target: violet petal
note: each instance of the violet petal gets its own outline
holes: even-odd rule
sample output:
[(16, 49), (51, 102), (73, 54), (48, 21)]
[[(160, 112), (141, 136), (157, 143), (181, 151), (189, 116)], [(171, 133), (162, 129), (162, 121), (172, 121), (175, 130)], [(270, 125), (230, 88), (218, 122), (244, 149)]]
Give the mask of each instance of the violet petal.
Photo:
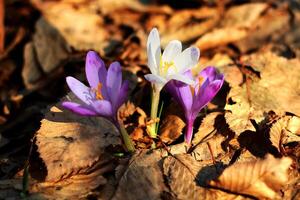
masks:
[(126, 101), (128, 97), (129, 85), (129, 81), (127, 80), (125, 80), (122, 85), (120, 90), (116, 105), (116, 109), (117, 109)]
[(83, 116), (95, 116), (98, 114), (95, 111), (86, 106), (78, 104), (79, 103), (69, 102), (64, 102), (63, 101), (62, 106), (65, 108), (73, 112)]
[(122, 82), (122, 74), (121, 67), (119, 63), (120, 62), (112, 62), (108, 70), (107, 77), (106, 86), (107, 84), (108, 93), (111, 102), (113, 106), (115, 106), (117, 101), (121, 86)]
[(93, 101), (91, 105), (95, 110), (98, 114), (99, 115), (105, 117), (112, 117), (113, 115), (112, 106), (110, 102), (106, 100), (97, 100)]
[(211, 101), (220, 89), (223, 83), (223, 79), (221, 80), (216, 80), (212, 82), (208, 85), (205, 87), (201, 88), (199, 93), (196, 98), (196, 101), (194, 101), (193, 108), (199, 112), (199, 111)]
[(85, 67), (86, 75), (89, 85), (94, 89), (98, 89), (98, 84), (101, 83), (102, 85), (101, 92), (105, 99), (108, 97), (107, 94), (106, 87), (102, 86), (106, 84), (107, 71), (105, 67), (105, 65), (103, 61), (98, 55), (97, 53), (93, 51), (89, 51), (87, 54), (86, 58), (86, 62)]
[(86, 86), (81, 82), (73, 77), (69, 76), (66, 79), (66, 81), (68, 85), (71, 90), (79, 99), (85, 103), (85, 104), (90, 105), (91, 101), (96, 98), (95, 97), (94, 94), (89, 87)]

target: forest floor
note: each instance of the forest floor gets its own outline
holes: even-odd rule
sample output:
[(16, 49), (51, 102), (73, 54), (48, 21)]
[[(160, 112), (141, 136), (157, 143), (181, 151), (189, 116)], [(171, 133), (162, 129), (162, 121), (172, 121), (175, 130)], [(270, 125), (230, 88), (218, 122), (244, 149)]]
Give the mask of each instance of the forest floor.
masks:
[[(300, 1), (294, 0), (241, 1), (227, 0), (190, 0), (182, 1), (160, 0), (92, 0), (34, 0), (26, 1), (18, 0), (8, 1), (0, 0), (0, 195), (0, 199), (188, 199), (276, 199), (295, 200), (300, 198)], [(197, 46), (201, 51), (199, 62), (192, 70), (195, 74), (207, 66), (215, 66), (225, 77), (225, 82), (219, 93), (199, 114), (194, 125), (194, 136), (190, 147), (184, 141), (185, 124), (182, 111), (166, 91), (162, 92), (163, 111), (161, 115), (158, 140), (150, 138), (146, 130), (150, 115), (151, 85), (143, 76), (149, 72), (147, 65), (147, 36), (154, 26), (160, 33), (162, 48), (173, 39), (180, 40), (185, 48), (191, 45)], [(66, 76), (73, 76), (86, 83), (84, 68), (87, 50), (96, 50), (107, 65), (115, 60), (121, 63), (124, 79), (129, 80), (130, 100), (119, 109), (124, 123), (137, 150), (133, 155), (125, 151), (117, 129), (109, 121), (99, 117), (81, 117), (62, 108), (61, 103), (64, 99), (74, 99), (66, 83)]]

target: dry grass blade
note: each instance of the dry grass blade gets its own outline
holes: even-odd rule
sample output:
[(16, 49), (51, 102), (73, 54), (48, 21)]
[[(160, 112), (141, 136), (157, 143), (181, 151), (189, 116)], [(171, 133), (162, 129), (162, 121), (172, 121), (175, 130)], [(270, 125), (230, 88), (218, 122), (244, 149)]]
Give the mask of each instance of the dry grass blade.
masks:
[(258, 160), (249, 162), (241, 163), (236, 164), (231, 166), (224, 170), (220, 177), (216, 180), (210, 181), (209, 185), (228, 190), (232, 192), (254, 196), (258, 198), (267, 198), (271, 199), (280, 198), (277, 192), (288, 180), (288, 175), (287, 171), (291, 164), (292, 164), (292, 160), (290, 158), (286, 157), (280, 159), (276, 159), (269, 155), (263, 160)]

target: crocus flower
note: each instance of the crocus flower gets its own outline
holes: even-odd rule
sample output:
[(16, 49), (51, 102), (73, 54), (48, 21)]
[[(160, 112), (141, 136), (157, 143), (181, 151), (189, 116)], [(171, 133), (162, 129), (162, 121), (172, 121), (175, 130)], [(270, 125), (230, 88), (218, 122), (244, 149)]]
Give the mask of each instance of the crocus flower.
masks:
[[(192, 139), (193, 131), (193, 125), (196, 118), (201, 109), (207, 105), (209, 101), (211, 101), (220, 89), (224, 81), (224, 74), (218, 74), (214, 67), (207, 67), (201, 71), (198, 75), (195, 80), (195, 84), (191, 85), (186, 84), (178, 81), (170, 81), (167, 85), (167, 89), (171, 94), (176, 101), (183, 107), (185, 115), (186, 124), (187, 124), (185, 136), (185, 140), (189, 145)], [(192, 78), (190, 71), (185, 74), (188, 77)]]
[(181, 42), (177, 40), (173, 40), (169, 42), (164, 51), (161, 55), (160, 39), (158, 31), (156, 28), (153, 28), (148, 36), (147, 45), (148, 66), (152, 74), (145, 75), (145, 78), (152, 83), (156, 85), (156, 87), (161, 88), (170, 80), (178, 80), (191, 85), (193, 81), (182, 74), (197, 64), (200, 54), (200, 50), (196, 47), (190, 47), (182, 51), (182, 46)]
[(97, 54), (97, 53), (93, 51), (87, 52), (85, 68), (86, 76), (89, 84), (89, 88), (78, 80), (70, 76), (65, 79), (69, 87), (78, 99), (80, 99), (81, 103), (78, 103), (66, 101), (62, 103), (63, 107), (83, 116), (99, 116), (104, 117), (111, 121), (119, 130), (123, 138), (123, 140), (128, 151), (132, 152), (134, 151), (134, 147), (131, 140), (126, 131), (122, 123), (118, 122), (117, 117), (117, 113), (119, 108), (125, 101), (127, 97), (128, 93), (128, 81), (124, 81), (122, 84), (122, 73), (120, 64), (117, 62), (113, 62), (110, 66), (108, 70), (106, 70), (105, 64)]
[[(182, 51), (182, 45), (180, 41), (176, 40), (171, 41), (166, 47), (162, 55), (161, 53), (160, 40), (158, 30), (155, 28), (153, 28), (150, 33), (148, 37), (147, 44), (148, 66), (152, 74), (145, 75), (145, 77), (148, 81), (152, 83), (152, 91), (151, 114), (151, 119), (157, 119), (157, 114), (161, 89), (163, 88), (168, 81), (173, 80), (177, 80), (188, 84), (192, 84), (195, 82), (182, 74), (197, 64), (200, 54), (199, 48), (195, 47), (190, 47)], [(155, 129), (157, 128), (156, 123), (152, 123), (147, 129), (151, 137), (155, 138), (157, 134)]]
[(87, 53), (85, 67), (86, 77), (88, 81), (90, 87), (86, 86), (78, 80), (70, 76), (66, 78), (66, 82), (71, 90), (82, 103), (68, 102), (63, 102), (62, 106), (80, 115), (87, 116), (101, 116), (106, 118), (115, 123), (117, 119), (117, 112), (119, 108), (125, 101), (127, 97), (128, 91), (128, 81), (124, 81), (122, 85), (122, 76), (121, 67), (118, 62), (113, 62), (107, 71), (104, 63), (94, 50)]

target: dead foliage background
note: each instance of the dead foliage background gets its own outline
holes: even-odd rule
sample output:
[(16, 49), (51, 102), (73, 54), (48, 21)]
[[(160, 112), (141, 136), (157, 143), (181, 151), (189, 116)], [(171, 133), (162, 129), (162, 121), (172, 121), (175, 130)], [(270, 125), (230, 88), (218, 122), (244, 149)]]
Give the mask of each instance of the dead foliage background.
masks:
[[(300, 151), (300, 2), (296, 0), (239, 1), (229, 0), (191, 0), (181, 1), (159, 0), (91, 0), (53, 0), (8, 1), (0, 0), (0, 191), (1, 199), (138, 199), (300, 199), (299, 163)], [(158, 27), (164, 45), (172, 39), (179, 39), (187, 46), (193, 44), (201, 49), (200, 61), (194, 69), (195, 73), (207, 66), (216, 66), (220, 72), (224, 73), (226, 82), (218, 95), (198, 116), (192, 148), (188, 148), (183, 142), (182, 132), (185, 126), (182, 117), (182, 113), (167, 94), (163, 93), (164, 109), (161, 121), (158, 149), (149, 150), (152, 142), (145, 132), (150, 102), (150, 86), (143, 77), (148, 71), (145, 45), (148, 33), (154, 27)], [(117, 131), (109, 122), (101, 118), (80, 117), (62, 109), (60, 103), (62, 98), (73, 98), (65, 84), (65, 76), (72, 75), (84, 81), (84, 62), (86, 50), (95, 49), (107, 63), (117, 60), (121, 62), (125, 78), (130, 80), (131, 98), (122, 108), (119, 113), (139, 150), (132, 156), (123, 153), (122, 144)]]

